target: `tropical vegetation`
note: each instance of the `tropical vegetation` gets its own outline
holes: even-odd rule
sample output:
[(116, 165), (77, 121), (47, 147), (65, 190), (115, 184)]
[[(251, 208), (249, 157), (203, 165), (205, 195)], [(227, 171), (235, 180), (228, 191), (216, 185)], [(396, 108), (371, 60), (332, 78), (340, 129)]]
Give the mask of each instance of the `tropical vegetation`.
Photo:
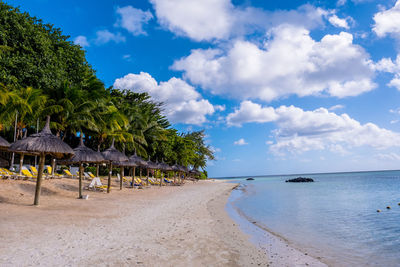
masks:
[(147, 93), (137, 93), (127, 90), (118, 90), (111, 87), (107, 88), (97, 77), (93, 67), (86, 61), (84, 49), (69, 40), (69, 36), (63, 35), (61, 30), (0, 1), (0, 135), (11, 141), (22, 138), (26, 132), (29, 134), (37, 132), (43, 126), (45, 115), (51, 115), (53, 132), (72, 147), (78, 146), (80, 132), (84, 133), (86, 145), (96, 150), (103, 150), (109, 146), (114, 137), (117, 148), (129, 155), (135, 152), (144, 158), (163, 160), (171, 165), (177, 163), (183, 165), (205, 168), (208, 160), (214, 160), (213, 152), (204, 141), (205, 136), (204, 131), (182, 133), (173, 128), (163, 113), (163, 103), (155, 102)]

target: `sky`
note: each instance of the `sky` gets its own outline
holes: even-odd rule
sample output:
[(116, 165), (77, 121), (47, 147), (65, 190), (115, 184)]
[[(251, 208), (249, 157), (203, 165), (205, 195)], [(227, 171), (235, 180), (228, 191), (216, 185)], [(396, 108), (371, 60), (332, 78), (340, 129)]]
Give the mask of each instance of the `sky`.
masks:
[(184, 132), (204, 129), (207, 142), (215, 153), (216, 160), (208, 162), (207, 170), (210, 177), (372, 170), (400, 169), (400, 0), (376, 1), (371, 0), (305, 1), (219, 0), (82, 0), (6, 0), (5, 2), (58, 27), (75, 43), (81, 45), (86, 52), (87, 59), (105, 85), (137, 92), (148, 92), (155, 100), (164, 102), (164, 113), (178, 130)]

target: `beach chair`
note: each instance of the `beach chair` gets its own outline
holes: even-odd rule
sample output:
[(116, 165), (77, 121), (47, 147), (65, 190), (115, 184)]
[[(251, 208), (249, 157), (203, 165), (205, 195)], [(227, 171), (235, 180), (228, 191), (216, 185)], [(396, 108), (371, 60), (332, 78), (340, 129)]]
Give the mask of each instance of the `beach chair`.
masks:
[(20, 175), (5, 168), (0, 168), (3, 173), (9, 177), (7, 178), (16, 179), (17, 179), (21, 177)]
[(95, 175), (90, 172), (87, 172), (87, 173), (92, 179), (96, 177)]
[(25, 168), (24, 170), (24, 167), (21, 171), (22, 175), (26, 177), (26, 179), (34, 179), (36, 178), (29, 170)]
[(63, 171), (65, 174), (66, 175), (69, 177), (74, 178), (74, 176), (68, 169), (64, 169)]
[(50, 166), (46, 166), (47, 174), (49, 176), (55, 178), (60, 178), (63, 176), (59, 174), (55, 172), (54, 171), (54, 175), (52, 175), (52, 167)]
[(98, 190), (103, 191), (106, 189), (107, 189), (107, 185), (103, 185), (101, 182), (100, 178), (99, 177), (95, 177), (95, 179), (94, 177), (88, 187), (88, 189), (94, 190)]
[(36, 167), (34, 166), (29, 166), (29, 168), (31, 172), (34, 176), (37, 176), (38, 175), (38, 171)]
[(10, 178), (10, 177), (8, 173), (2, 170), (4, 169), (0, 168), (0, 176), (2, 179), (6, 179)]
[(152, 185), (160, 185), (160, 182), (154, 178), (149, 178), (149, 183)]

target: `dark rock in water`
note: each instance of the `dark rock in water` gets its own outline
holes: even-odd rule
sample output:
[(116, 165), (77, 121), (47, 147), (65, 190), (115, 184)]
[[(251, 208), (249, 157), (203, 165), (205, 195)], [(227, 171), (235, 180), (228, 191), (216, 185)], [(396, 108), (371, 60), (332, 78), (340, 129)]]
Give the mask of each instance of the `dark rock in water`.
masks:
[(293, 182), (297, 183), (301, 182), (299, 183), (304, 182), (314, 182), (314, 180), (310, 178), (300, 177), (292, 179), (291, 179), (284, 181), (287, 182)]
[(248, 178), (245, 180), (254, 180), (254, 178)]

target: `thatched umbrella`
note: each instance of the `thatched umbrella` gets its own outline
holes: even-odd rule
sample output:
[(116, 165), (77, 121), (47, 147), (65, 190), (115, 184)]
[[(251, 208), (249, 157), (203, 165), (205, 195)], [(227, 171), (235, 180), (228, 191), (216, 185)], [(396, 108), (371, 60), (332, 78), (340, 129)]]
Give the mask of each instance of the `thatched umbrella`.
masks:
[(25, 139), (19, 140), (9, 146), (9, 150), (13, 152), (34, 155), (40, 155), (38, 175), (37, 178), (34, 205), (39, 205), (40, 192), (41, 188), (41, 184), (45, 160), (45, 156), (48, 154), (54, 157), (59, 158), (70, 158), (74, 153), (71, 147), (65, 143), (59, 138), (51, 133), (50, 126), (50, 116), (47, 116), (46, 125), (40, 133), (33, 134)]
[(180, 166), (175, 163), (172, 167), (171, 165), (172, 170), (174, 173), (174, 183), (176, 183), (176, 174), (178, 171), (178, 176), (181, 170)]
[(147, 168), (147, 186), (149, 183), (149, 172), (152, 168), (153, 170), (157, 169), (158, 165), (159, 164), (155, 164), (157, 163), (151, 161), (150, 158), (150, 156), (147, 162), (146, 160)]
[(120, 190), (122, 190), (122, 185), (123, 173), (123, 169), (124, 167), (128, 167), (133, 168), (132, 186), (133, 189), (134, 181), (134, 173), (135, 169), (138, 165), (134, 162), (131, 162), (129, 159), (128, 161), (118, 162), (114, 162), (114, 166), (119, 166), (120, 168), (120, 177), (121, 175), (120, 184)]
[[(129, 161), (135, 163), (140, 169), (140, 179), (142, 179), (142, 170), (143, 168), (147, 168), (147, 161), (146, 161), (140, 157), (136, 155), (136, 149), (133, 155), (129, 157)], [(132, 178), (132, 184), (133, 182), (134, 176), (134, 174)], [(134, 169), (134, 173), (135, 175), (135, 167)]]
[(191, 168), (193, 169), (189, 171), (189, 173), (195, 175), (200, 176), (201, 174), (201, 172), (195, 168)]
[(79, 146), (72, 150), (75, 152), (73, 157), (67, 161), (70, 164), (79, 164), (79, 197), (81, 200), (82, 196), (82, 179), (83, 167), (83, 163), (98, 163), (105, 162), (105, 160), (103, 156), (100, 152), (95, 151), (85, 146), (83, 140), (83, 134), (81, 131), (80, 136), (80, 142)]
[[(123, 162), (128, 161), (128, 157), (119, 151), (114, 147), (114, 138), (113, 138), (111, 146), (109, 148), (102, 152), (104, 158), (108, 161), (109, 161), (109, 169), (108, 180), (107, 193), (110, 193), (111, 184), (111, 180), (112, 168), (113, 162), (119, 162), (119, 163)], [(121, 180), (122, 182), (122, 178), (121, 176)]]
[(10, 143), (4, 139), (5, 138), (0, 137), (0, 149), (2, 150), (6, 150), (10, 147)]

